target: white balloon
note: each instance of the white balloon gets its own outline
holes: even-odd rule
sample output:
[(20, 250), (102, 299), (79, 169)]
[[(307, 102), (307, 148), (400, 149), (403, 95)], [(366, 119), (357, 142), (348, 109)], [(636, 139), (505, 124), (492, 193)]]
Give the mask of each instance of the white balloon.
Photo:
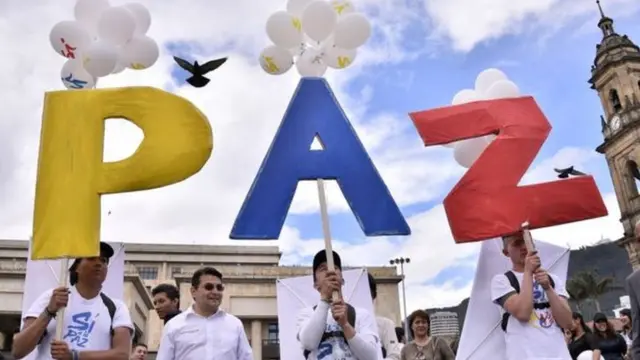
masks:
[(301, 18), (303, 31), (313, 40), (320, 42), (328, 38), (335, 29), (337, 21), (337, 15), (329, 3), (323, 0), (314, 1), (305, 8)]
[(485, 141), (488, 145), (489, 144), (497, 137), (495, 134), (490, 134), (482, 137)]
[(485, 98), (487, 92), (490, 87), (496, 82), (502, 80), (508, 80), (507, 76), (503, 72), (499, 70), (494, 68), (490, 68), (485, 70), (480, 73), (476, 79), (475, 84), (475, 89), (477, 93), (481, 98)]
[(287, 50), (274, 45), (273, 45), (266, 48), (261, 52), (259, 60), (261, 66), (264, 71), (272, 75), (280, 75), (286, 73), (293, 65), (293, 55)]
[(98, 24), (98, 34), (99, 38), (115, 45), (123, 45), (132, 39), (136, 26), (136, 21), (132, 12), (125, 7), (119, 6), (121, 7), (112, 7), (105, 10), (101, 15)]
[(141, 70), (146, 69), (155, 64), (159, 57), (159, 48), (156, 42), (146, 35), (138, 35), (131, 39), (122, 49), (122, 61), (126, 66), (128, 68), (136, 70)]
[(96, 86), (96, 79), (83, 68), (81, 60), (68, 59), (62, 67), (61, 72), (61, 79), (64, 85), (68, 89), (76, 90), (85, 89), (90, 89)]
[(471, 102), (480, 100), (477, 93), (476, 94), (475, 90), (469, 89), (464, 89), (455, 94), (452, 101), (452, 105), (458, 105)]
[(82, 55), (84, 69), (94, 77), (101, 77), (106, 76), (112, 73), (116, 66), (118, 58), (118, 49), (113, 45), (104, 41), (97, 41), (92, 44)]
[(470, 168), (473, 164), (479, 157), (488, 145), (487, 140), (483, 137), (476, 138), (468, 139), (463, 141), (459, 141), (456, 145), (454, 149), (454, 158), (458, 164), (466, 168)]
[(149, 11), (143, 4), (139, 3), (129, 3), (124, 5), (125, 8), (131, 12), (135, 20), (136, 26), (133, 34), (141, 35), (146, 34), (150, 27), (151, 23), (151, 15)]
[(313, 0), (289, 0), (287, 3), (286, 8), (287, 12), (291, 14), (295, 17), (299, 18), (301, 17), (304, 10)]
[(86, 49), (91, 42), (90, 36), (84, 27), (78, 21), (63, 21), (55, 24), (50, 33), (50, 41), (53, 48), (58, 54), (70, 59), (80, 59), (79, 53)]
[(347, 0), (332, 0), (331, 5), (338, 16), (342, 16), (350, 14), (354, 12), (355, 12), (355, 8), (352, 2)]
[(126, 69), (126, 64), (122, 61), (120, 57), (119, 57), (116, 63), (116, 65), (114, 69), (111, 73), (112, 74), (118, 74), (122, 72)]
[(306, 50), (309, 46), (306, 42), (301, 42), (299, 45), (294, 47), (289, 50), (292, 56), (296, 58), (302, 55)]
[(322, 77), (327, 69), (327, 65), (322, 59), (322, 52), (317, 49), (313, 48), (308, 48), (300, 57), (296, 62), (296, 67), (299, 73), (303, 77)]
[(279, 11), (269, 17), (266, 24), (266, 32), (271, 41), (277, 46), (285, 48), (291, 48), (303, 42), (300, 20), (292, 15), (284, 11)]
[(74, 15), (76, 20), (86, 27), (92, 37), (93, 38), (97, 33), (97, 25), (102, 12), (110, 7), (108, 0), (77, 0), (77, 1), (74, 7)]
[(364, 44), (369, 38), (372, 32), (371, 25), (365, 16), (358, 13), (354, 13), (343, 16), (339, 19), (335, 27), (334, 38), (335, 45), (341, 48), (348, 49), (354, 49)]
[[(593, 351), (591, 350), (585, 350), (578, 355), (577, 360), (592, 360), (593, 358)], [(600, 356), (600, 360), (604, 360), (604, 357)]]
[(517, 85), (513, 82), (509, 80), (500, 80), (492, 84), (486, 92), (485, 98), (490, 99), (511, 98), (520, 96), (520, 91)]
[(343, 69), (348, 67), (352, 64), (356, 57), (357, 53), (357, 49), (345, 49), (339, 48), (334, 45), (330, 45), (323, 48), (323, 61), (330, 67), (336, 69)]

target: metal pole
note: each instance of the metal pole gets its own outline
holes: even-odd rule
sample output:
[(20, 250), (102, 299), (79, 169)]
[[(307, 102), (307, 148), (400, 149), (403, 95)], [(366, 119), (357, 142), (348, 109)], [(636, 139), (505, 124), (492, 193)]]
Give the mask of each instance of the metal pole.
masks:
[(410, 333), (409, 332), (408, 316), (407, 311), (407, 307), (406, 292), (404, 266), (404, 261), (400, 262), (402, 281), (403, 303), (404, 318), (405, 328), (405, 338), (408, 338)]

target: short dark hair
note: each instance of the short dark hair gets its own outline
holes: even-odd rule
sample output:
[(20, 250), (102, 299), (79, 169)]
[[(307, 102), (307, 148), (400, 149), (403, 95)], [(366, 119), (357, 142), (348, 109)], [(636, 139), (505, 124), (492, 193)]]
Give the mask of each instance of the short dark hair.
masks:
[(138, 347), (145, 347), (143, 348), (148, 349), (148, 346), (146, 344), (142, 343), (134, 343), (133, 348), (134, 349)]
[(371, 296), (374, 301), (377, 297), (377, 286), (376, 281), (372, 274), (369, 272), (367, 272), (369, 285)]
[(430, 335), (431, 331), (430, 316), (425, 310), (420, 309), (415, 311), (410, 314), (408, 319), (409, 327), (410, 334), (413, 339), (414, 336), (412, 326), (415, 320), (419, 318), (425, 319), (428, 325), (427, 330), (427, 335), (431, 336)]
[(403, 341), (402, 340), (405, 336), (405, 332), (403, 328), (401, 327), (395, 327), (395, 331), (398, 343), (399, 342)]
[(152, 293), (151, 291), (153, 297), (154, 296), (161, 293), (165, 293), (170, 300), (179, 300), (180, 296), (179, 291), (177, 287), (171, 284), (162, 283), (154, 288), (153, 287)]
[(200, 285), (200, 280), (202, 276), (207, 275), (213, 276), (219, 278), (221, 281), (223, 278), (222, 273), (220, 272), (216, 269), (212, 267), (203, 267), (194, 272), (194, 273), (191, 280), (191, 285), (196, 288)]

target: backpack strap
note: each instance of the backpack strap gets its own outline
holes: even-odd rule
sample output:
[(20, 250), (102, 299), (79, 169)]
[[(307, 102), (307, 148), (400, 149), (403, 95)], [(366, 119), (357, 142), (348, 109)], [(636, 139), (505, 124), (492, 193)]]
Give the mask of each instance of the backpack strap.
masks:
[(351, 305), (347, 303), (347, 314), (348, 322), (351, 326), (355, 328), (356, 324), (356, 312), (355, 308)]
[(102, 298), (103, 303), (107, 309), (108, 310), (111, 321), (111, 335), (113, 338), (114, 332), (113, 325), (113, 321), (115, 316), (116, 310), (116, 306), (112, 299), (111, 299), (105, 294), (101, 292), (100, 294), (101, 300)]
[(520, 285), (518, 280), (513, 271), (508, 271), (503, 274), (507, 277), (507, 278), (511, 287), (513, 287), (516, 293), (519, 293), (520, 291)]
[[(511, 286), (515, 291), (517, 293), (521, 292), (520, 291), (520, 285), (518, 280), (513, 272), (514, 271), (508, 271), (504, 273)], [(510, 313), (508, 313), (505, 308), (505, 310), (502, 316), (501, 325), (502, 330), (506, 332), (507, 327), (509, 318), (510, 318)]]
[[(520, 291), (520, 286), (518, 281), (515, 275), (512, 271), (507, 271), (504, 275), (506, 276), (510, 284), (518, 294)], [(510, 314), (505, 310), (502, 316), (501, 326), (502, 330), (506, 332), (507, 327)], [(550, 306), (548, 302), (546, 303), (534, 304), (534, 309), (542, 309), (547, 308)], [(555, 283), (553, 278), (550, 274), (549, 277), (551, 287), (555, 289)]]

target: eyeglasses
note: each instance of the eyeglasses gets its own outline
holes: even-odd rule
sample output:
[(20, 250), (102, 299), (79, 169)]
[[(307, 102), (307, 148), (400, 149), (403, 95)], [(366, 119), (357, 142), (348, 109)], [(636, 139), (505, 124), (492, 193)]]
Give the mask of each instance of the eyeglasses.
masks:
[(225, 288), (223, 284), (216, 284), (208, 283), (203, 286), (205, 290), (210, 291), (211, 291), (215, 288), (216, 290), (221, 292), (224, 291)]

